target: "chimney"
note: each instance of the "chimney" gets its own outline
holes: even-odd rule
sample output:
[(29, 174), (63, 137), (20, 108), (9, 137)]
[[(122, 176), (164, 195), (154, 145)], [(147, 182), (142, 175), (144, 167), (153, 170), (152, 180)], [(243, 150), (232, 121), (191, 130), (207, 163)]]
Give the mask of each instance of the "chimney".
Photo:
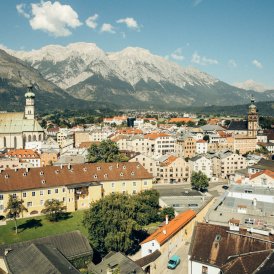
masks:
[(71, 168), (71, 164), (69, 163), (67, 167), (70, 171)]
[(166, 225), (168, 225), (169, 222), (168, 215), (166, 215), (165, 218)]
[(29, 170), (29, 168), (27, 167), (25, 169), (27, 173)]
[(166, 236), (167, 232), (166, 229), (163, 229), (163, 234), (165, 234)]
[(63, 164), (61, 164), (60, 167), (61, 170), (63, 168)]

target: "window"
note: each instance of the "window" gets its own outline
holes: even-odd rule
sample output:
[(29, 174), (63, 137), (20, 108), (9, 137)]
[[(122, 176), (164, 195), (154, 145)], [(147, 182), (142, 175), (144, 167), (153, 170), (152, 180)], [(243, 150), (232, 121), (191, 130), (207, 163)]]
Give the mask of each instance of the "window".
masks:
[(51, 194), (51, 190), (48, 190), (48, 194)]
[(65, 192), (65, 188), (63, 188), (62, 191)]
[(3, 200), (3, 194), (0, 194), (0, 200)]
[(115, 187), (115, 183), (110, 184), (113, 186), (111, 187)]
[(147, 185), (147, 181), (144, 181), (144, 185)]
[(32, 206), (32, 202), (27, 202), (27, 207), (31, 207)]
[(43, 196), (44, 195), (44, 191), (42, 189), (40, 192), (40, 196)]
[(40, 200), (40, 205), (44, 205), (44, 200)]
[(206, 266), (202, 266), (202, 274), (208, 274), (208, 267)]
[(14, 192), (12, 195), (12, 198), (16, 198), (17, 196)]
[(55, 189), (55, 193), (58, 193), (58, 189)]
[(23, 192), (22, 196), (25, 198), (26, 196), (26, 192)]
[(133, 190), (133, 194), (136, 194), (136, 190)]
[(35, 196), (35, 192), (32, 192), (32, 196)]
[(133, 182), (133, 186), (136, 186), (136, 182)]
[(122, 186), (125, 187), (125, 182), (124, 183), (123, 181)]

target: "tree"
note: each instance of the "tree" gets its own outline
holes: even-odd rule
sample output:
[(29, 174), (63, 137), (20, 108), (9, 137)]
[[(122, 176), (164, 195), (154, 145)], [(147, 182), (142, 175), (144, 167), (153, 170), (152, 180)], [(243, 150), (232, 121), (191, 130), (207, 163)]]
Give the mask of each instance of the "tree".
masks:
[(207, 188), (209, 184), (209, 179), (203, 172), (199, 171), (200, 172), (193, 172), (191, 176), (191, 184), (193, 188), (199, 190), (199, 191), (202, 190), (208, 189)]
[(166, 217), (167, 214), (170, 221), (172, 219), (175, 217), (175, 212), (173, 207), (166, 207), (162, 209), (160, 213), (160, 221), (164, 221)]
[(18, 197), (14, 197), (11, 195), (9, 195), (9, 198), (7, 206), (5, 210), (6, 213), (7, 211), (6, 217), (14, 220), (15, 224), (15, 225), (16, 234), (18, 234), (17, 222), (17, 218), (21, 216), (19, 215), (25, 211), (27, 212), (28, 211), (24, 205), (23, 206), (24, 201), (21, 199), (16, 198)]
[(198, 126), (203, 126), (207, 124), (207, 121), (204, 119), (200, 119), (198, 122)]
[(194, 127), (195, 125), (196, 124), (192, 121), (188, 121), (187, 124), (188, 127)]
[(46, 200), (44, 205), (45, 207), (42, 211), (42, 213), (46, 214), (49, 221), (54, 222), (56, 222), (62, 218), (64, 211), (66, 208), (63, 204), (63, 202), (56, 199), (54, 199), (48, 200), (50, 199)]
[(123, 154), (119, 152), (119, 149), (117, 144), (108, 139), (103, 141), (98, 145), (96, 144), (92, 144), (88, 150), (88, 158), (89, 162), (95, 163), (98, 162), (124, 162), (128, 160), (128, 158)]
[(209, 135), (205, 135), (203, 138), (203, 140), (207, 141), (208, 143), (210, 139)]
[(89, 237), (92, 245), (96, 251), (103, 255), (110, 251), (119, 251), (127, 254), (134, 253), (139, 247), (139, 243), (147, 237), (146, 231), (142, 230), (142, 225), (158, 220), (159, 198), (158, 192), (154, 191), (145, 191), (133, 196), (126, 194), (118, 194), (120, 193), (111, 194), (97, 201), (92, 203), (90, 209), (85, 213), (83, 221), (84, 226), (88, 229)]

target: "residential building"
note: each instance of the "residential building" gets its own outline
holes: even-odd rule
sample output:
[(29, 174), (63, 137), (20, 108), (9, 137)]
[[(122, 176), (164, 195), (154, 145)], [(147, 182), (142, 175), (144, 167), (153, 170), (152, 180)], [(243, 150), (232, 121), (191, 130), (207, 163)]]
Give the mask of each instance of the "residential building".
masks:
[(185, 158), (190, 158), (195, 156), (196, 154), (196, 141), (194, 137), (190, 135), (187, 134), (183, 136), (179, 138), (178, 138), (175, 144), (175, 152), (177, 156)]
[(152, 188), (152, 175), (145, 170), (139, 163), (109, 163), (83, 164), (63, 166), (48, 166), (37, 168), (13, 170), (6, 170), (0, 173), (0, 215), (5, 215), (4, 210), (6, 207), (10, 195), (24, 200), (24, 204), (28, 210), (24, 215), (25, 216), (40, 214), (44, 207), (44, 202), (49, 199), (57, 199), (63, 202), (66, 207), (68, 212), (88, 208), (91, 202), (99, 200), (103, 196), (117, 192), (122, 193), (135, 194), (141, 191)]
[(212, 178), (213, 174), (213, 167), (211, 159), (207, 158), (206, 155), (198, 155), (194, 157), (189, 159), (189, 163), (191, 170), (191, 172), (197, 172), (201, 171), (203, 173), (210, 179)]
[(41, 161), (40, 156), (36, 151), (29, 149), (13, 149), (15, 150), (11, 150), (5, 154), (6, 157), (11, 158), (16, 158), (20, 159), (21, 162), (26, 162), (30, 163), (33, 167), (40, 167), (41, 165)]
[(141, 242), (141, 257), (144, 257), (158, 250), (161, 252), (162, 256), (167, 257), (171, 257), (178, 245), (180, 245), (188, 239), (192, 232), (194, 224), (190, 221), (195, 218), (196, 214), (193, 210), (188, 210), (180, 214), (170, 221), (166, 217), (166, 224), (159, 228), (147, 238)]
[(201, 140), (197, 140), (196, 143), (196, 153), (199, 154), (206, 154), (207, 152), (208, 145), (207, 141), (206, 141), (202, 139)]
[(273, 237), (259, 237), (256, 235), (250, 234), (245, 230), (235, 231), (226, 226), (222, 226), (203, 223), (197, 223), (194, 230), (189, 252), (188, 274), (217, 274), (221, 273), (226, 274), (254, 273), (252, 274), (273, 273), (274, 269)]

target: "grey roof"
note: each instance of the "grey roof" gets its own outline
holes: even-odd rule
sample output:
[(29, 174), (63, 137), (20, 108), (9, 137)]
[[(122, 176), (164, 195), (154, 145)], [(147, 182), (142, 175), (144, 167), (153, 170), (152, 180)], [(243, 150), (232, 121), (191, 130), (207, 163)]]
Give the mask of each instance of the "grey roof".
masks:
[(32, 244), (26, 247), (17, 248), (9, 251), (5, 257), (5, 260), (9, 273), (16, 274), (44, 274), (42, 273), (49, 274), (47, 273), (56, 274), (68, 273), (75, 274), (81, 273), (76, 269), (73, 266), (56, 248), (50, 245)]
[(237, 130), (248, 130), (248, 125), (247, 121), (231, 121), (231, 123), (229, 125), (227, 130), (229, 131), (231, 130), (235, 131), (234, 130), (236, 131)]
[(24, 117), (24, 113), (22, 112), (16, 112), (12, 113), (0, 113), (0, 134), (3, 133), (12, 133), (31, 132), (33, 131), (38, 132), (42, 132), (44, 131), (37, 121), (34, 119), (25, 119)]
[(57, 235), (40, 238), (28, 241), (21, 242), (17, 243), (0, 245), (0, 257), (3, 257), (5, 250), (10, 248), (12, 249), (21, 248), (25, 248), (32, 244), (50, 244), (56, 248), (68, 259), (72, 259), (77, 258), (88, 255), (93, 256), (93, 251), (89, 243), (88, 239), (81, 234), (80, 231), (72, 231), (74, 232), (69, 232)]
[(272, 252), (267, 258), (260, 268), (257, 269), (254, 274), (273, 274), (274, 272), (274, 251), (272, 251)]
[(199, 192), (195, 190), (183, 188), (185, 187), (181, 185), (173, 185), (172, 187), (169, 185), (153, 185), (153, 189), (156, 189), (159, 193), (160, 197), (177, 196), (201, 196), (203, 195)]
[(162, 253), (158, 250), (157, 250), (152, 253), (135, 261), (135, 263), (141, 267), (143, 267), (151, 263), (152, 262), (154, 262), (161, 254)]
[(205, 126), (201, 126), (201, 129), (204, 131), (222, 131), (226, 129), (218, 125), (203, 125)]
[(263, 170), (267, 169), (273, 171), (274, 171), (274, 161), (272, 160), (266, 160), (262, 158), (258, 163), (252, 166), (251, 167), (251, 168)]
[(123, 274), (129, 274), (134, 273), (139, 274), (143, 274), (144, 272), (141, 267), (125, 255), (119, 252), (110, 252), (110, 253), (106, 255), (102, 261), (99, 264), (95, 265), (92, 263), (88, 266), (88, 270), (96, 274), (106, 273), (109, 268), (115, 269), (115, 268), (119, 267), (120, 272), (118, 273)]

